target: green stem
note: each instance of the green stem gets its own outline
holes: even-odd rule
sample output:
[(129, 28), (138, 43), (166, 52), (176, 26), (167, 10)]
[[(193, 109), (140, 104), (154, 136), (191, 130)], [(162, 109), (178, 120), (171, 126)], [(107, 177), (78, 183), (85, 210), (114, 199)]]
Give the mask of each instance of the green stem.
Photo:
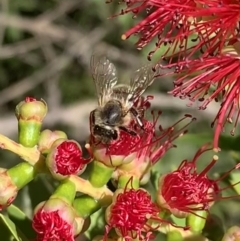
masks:
[(64, 199), (67, 203), (72, 204), (73, 201), (75, 197), (76, 191), (76, 187), (74, 183), (70, 180), (68, 179), (64, 179), (59, 185), (55, 191), (53, 195), (51, 195), (51, 199), (54, 198), (60, 198)]
[(121, 188), (138, 189), (140, 185), (140, 181), (137, 177), (125, 175), (123, 175), (119, 177), (118, 182), (118, 188)]
[(38, 162), (44, 162), (45, 160), (44, 156), (41, 155), (41, 154), (36, 147), (28, 148), (30, 147), (25, 147), (22, 145), (17, 143), (5, 136), (1, 134), (0, 135), (0, 148), (8, 150), (14, 153), (20, 157), (24, 160), (28, 162), (29, 164), (34, 165)]
[(23, 162), (11, 168), (7, 171), (8, 174), (11, 178), (14, 183), (17, 187), (19, 189), (20, 189), (33, 180), (37, 173), (34, 167), (31, 165), (25, 162)]
[(37, 122), (34, 120), (25, 121), (23, 120), (19, 120), (18, 125), (18, 135), (19, 143), (26, 147), (33, 147), (38, 144), (38, 142), (40, 135), (40, 131), (42, 124), (41, 122)]
[(114, 173), (115, 168), (108, 167), (102, 163), (97, 161), (93, 161), (90, 166), (91, 170), (89, 177), (89, 180), (91, 184), (95, 187), (99, 187), (99, 188), (105, 185), (111, 178), (113, 171)]
[(74, 183), (76, 187), (76, 191), (86, 194), (90, 196), (99, 201), (99, 202), (101, 206), (105, 206), (109, 205), (112, 201), (112, 199), (113, 193), (105, 186), (98, 188), (94, 187), (90, 182), (84, 179), (74, 175), (70, 175), (70, 180)]

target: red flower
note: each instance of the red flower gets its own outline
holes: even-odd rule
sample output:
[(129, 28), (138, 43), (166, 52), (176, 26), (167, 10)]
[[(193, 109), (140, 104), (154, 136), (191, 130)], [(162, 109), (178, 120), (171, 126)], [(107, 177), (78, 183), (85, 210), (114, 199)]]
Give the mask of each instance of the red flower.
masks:
[(141, 49), (150, 42), (156, 37), (157, 37), (156, 47), (153, 51), (149, 53), (149, 58), (151, 58), (152, 54), (159, 49), (162, 44), (165, 45), (169, 44), (170, 45), (169, 49), (165, 52), (164, 56), (168, 55), (170, 48), (173, 53), (187, 46), (184, 46), (187, 42), (188, 37), (192, 34), (191, 28), (191, 22), (194, 20), (185, 15), (185, 12), (193, 11), (196, 10), (196, 2), (193, 0), (178, 0), (180, 1), (170, 0), (124, 0), (127, 6), (127, 9), (122, 10), (121, 14), (132, 13), (136, 16), (141, 12), (146, 11), (146, 17), (135, 26), (126, 32), (122, 37), (124, 39), (130, 38), (129, 37), (134, 34), (139, 34), (140, 36), (138, 41), (136, 45), (138, 49)]
[(183, 69), (183, 74), (174, 81), (175, 87), (170, 93), (181, 98), (189, 98), (191, 102), (198, 101), (202, 102), (199, 109), (203, 110), (207, 108), (208, 104), (213, 100), (221, 101), (221, 107), (212, 125), (216, 122), (216, 126), (214, 138), (214, 148), (218, 151), (218, 142), (221, 131), (227, 121), (231, 123), (234, 121), (234, 127), (230, 134), (234, 134), (234, 130), (237, 124), (240, 112), (239, 111), (239, 105), (240, 97), (239, 93), (240, 85), (240, 60), (239, 56), (234, 49), (229, 47), (225, 49), (226, 52), (218, 56), (194, 60), (186, 60), (170, 66), (175, 66), (177, 73), (179, 69)]
[(70, 175), (77, 175), (83, 172), (86, 166), (86, 165), (90, 160), (91, 159), (86, 159), (82, 157), (82, 151), (80, 146), (76, 141), (72, 140), (58, 139), (58, 140), (54, 142), (47, 156), (46, 160), (47, 166), (48, 166), (50, 171), (54, 176), (54, 177), (62, 179), (62, 178), (67, 177)]
[[(189, 115), (187, 115), (173, 125), (164, 129), (160, 126), (158, 126), (158, 120), (161, 114), (159, 111), (157, 115), (152, 111), (153, 121), (145, 121), (144, 126), (144, 131), (140, 137), (140, 141), (136, 144), (135, 149), (135, 154), (130, 162), (126, 162), (119, 166), (116, 170), (113, 177), (116, 179), (120, 176), (127, 174), (127, 175), (131, 175), (140, 179), (142, 184), (148, 181), (149, 173), (153, 165), (160, 160), (169, 149), (176, 146), (173, 143), (174, 140), (183, 135), (187, 132), (186, 127), (196, 118), (193, 118)], [(182, 127), (178, 129), (178, 124), (182, 122), (190, 117), (191, 121), (186, 124)]]
[[(189, 213), (193, 213), (198, 210), (208, 210), (213, 203), (218, 200), (223, 199), (227, 197), (221, 197), (221, 191), (226, 190), (228, 187), (221, 189), (219, 186), (219, 182), (225, 178), (231, 171), (240, 167), (238, 164), (233, 168), (224, 174), (219, 178), (215, 180), (212, 179), (207, 176), (208, 171), (212, 168), (218, 159), (218, 157), (214, 154), (212, 161), (208, 164), (206, 168), (200, 172), (197, 171), (196, 163), (201, 154), (212, 149), (207, 149), (208, 145), (204, 145), (195, 155), (191, 161), (184, 160), (180, 165), (177, 170), (171, 173), (165, 175), (159, 178), (159, 183), (157, 199), (158, 204), (162, 207), (168, 210), (176, 216), (180, 217), (184, 217)], [(233, 184), (235, 185), (239, 183)]]
[[(112, 205), (110, 205), (106, 211), (106, 220), (108, 224), (106, 227), (106, 236), (110, 230), (110, 229), (114, 228), (118, 235), (122, 236), (126, 241), (130, 241), (134, 239), (147, 241), (152, 238), (152, 231), (154, 228), (151, 227), (152, 223), (150, 221), (159, 220), (158, 215), (160, 210), (157, 205), (152, 202), (150, 194), (142, 188), (137, 190), (133, 189), (124, 190), (122, 189), (115, 192)], [(158, 227), (155, 223), (155, 229)]]
[(232, 43), (238, 39), (239, 31), (240, 5), (240, 0), (197, 0), (198, 7), (199, 8), (193, 11), (191, 10), (185, 14), (196, 19), (202, 19), (193, 23), (193, 30), (197, 35), (197, 44), (191, 48), (192, 52), (190, 55), (194, 53), (193, 49), (194, 50), (200, 50), (204, 53), (202, 57), (219, 53), (221, 52), (222, 48), (228, 44)]
[(75, 214), (73, 208), (69, 205), (60, 199), (51, 199), (46, 202), (43, 202), (38, 205), (35, 211), (32, 224), (34, 229), (38, 234), (37, 241), (57, 241), (61, 240), (68, 241), (74, 241), (74, 237), (76, 234), (76, 228), (77, 226), (75, 222)]

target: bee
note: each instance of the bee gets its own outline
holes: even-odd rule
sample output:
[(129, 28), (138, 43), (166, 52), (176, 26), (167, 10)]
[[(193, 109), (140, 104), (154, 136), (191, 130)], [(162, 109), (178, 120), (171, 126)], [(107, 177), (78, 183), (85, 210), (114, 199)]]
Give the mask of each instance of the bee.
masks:
[(129, 128), (129, 125), (133, 120), (142, 130), (144, 126), (142, 121), (143, 111), (140, 107), (134, 105), (145, 91), (153, 82), (155, 73), (150, 66), (145, 66), (135, 71), (133, 74), (129, 85), (122, 84), (118, 84), (117, 70), (113, 63), (105, 56), (92, 55), (90, 63), (90, 68), (98, 99), (98, 107), (90, 113), (90, 125), (91, 133), (97, 142), (104, 144), (108, 144), (119, 139), (119, 131), (121, 130), (126, 132), (130, 135), (136, 135), (135, 131)]

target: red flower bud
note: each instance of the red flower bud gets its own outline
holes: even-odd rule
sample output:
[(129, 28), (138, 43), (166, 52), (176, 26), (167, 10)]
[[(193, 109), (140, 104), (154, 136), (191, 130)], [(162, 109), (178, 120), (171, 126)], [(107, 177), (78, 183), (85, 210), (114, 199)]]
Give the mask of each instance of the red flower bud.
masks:
[(33, 222), (32, 224), (34, 229), (37, 233), (37, 241), (57, 241), (61, 240), (68, 241), (74, 241), (74, 237), (79, 234), (81, 230), (76, 220), (76, 215), (74, 210), (69, 204), (58, 198), (52, 198), (45, 202), (40, 203), (36, 208), (34, 212)]
[(55, 178), (59, 179), (63, 179), (69, 176), (70, 175), (78, 175), (82, 173), (85, 169), (86, 165), (90, 160), (91, 159), (84, 159), (82, 156), (82, 150), (80, 146), (76, 141), (72, 140), (58, 139), (60, 140), (55, 141), (52, 146), (48, 154), (46, 159), (46, 163), (50, 171)]

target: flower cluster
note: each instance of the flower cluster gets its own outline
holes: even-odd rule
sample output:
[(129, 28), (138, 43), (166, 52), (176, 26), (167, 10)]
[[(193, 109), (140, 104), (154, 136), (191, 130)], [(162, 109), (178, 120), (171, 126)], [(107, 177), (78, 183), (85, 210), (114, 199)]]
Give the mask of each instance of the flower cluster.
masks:
[(239, 118), (239, 85), (240, 71), (239, 73), (240, 59), (239, 24), (240, 14), (240, 0), (181, 0), (177, 1), (173, 0), (123, 0), (119, 2), (125, 5), (119, 15), (131, 13), (137, 18), (141, 14), (145, 15), (144, 19), (129, 30), (121, 37), (124, 39), (128, 38), (135, 33), (140, 37), (136, 45), (139, 50), (152, 41), (156, 41), (156, 47), (148, 54), (149, 60), (156, 51), (161, 51), (161, 58), (165, 63), (159, 62), (155, 68), (170, 69), (174, 70), (160, 75), (163, 76), (172, 74), (177, 77), (174, 83), (175, 87), (170, 93), (174, 96), (182, 98), (187, 98), (192, 102), (198, 101), (201, 103), (199, 109), (204, 110), (213, 99), (221, 103), (220, 108), (211, 126), (215, 124), (214, 147), (217, 152), (219, 149), (219, 136), (226, 122), (235, 124), (230, 134), (233, 134)]
[[(164, 45), (165, 51), (161, 57), (167, 64), (157, 63), (153, 68), (172, 69), (166, 74), (160, 74), (149, 69), (138, 70), (132, 84), (131, 89), (123, 85), (116, 86), (116, 70), (113, 64), (104, 57), (97, 62), (91, 61), (91, 69), (99, 98), (99, 106), (89, 113), (89, 139), (84, 147), (89, 155), (85, 157), (84, 150), (78, 142), (70, 139), (63, 131), (40, 130), (48, 109), (45, 101), (29, 97), (17, 105), (16, 112), (18, 123), (18, 143), (0, 135), (0, 146), (16, 154), (24, 161), (8, 169), (0, 168), (0, 210), (10, 207), (18, 194), (19, 190), (36, 178), (40, 174), (49, 175), (56, 182), (55, 188), (48, 199), (38, 204), (33, 213), (32, 227), (36, 233), (36, 241), (74, 241), (81, 233), (85, 233), (90, 228), (92, 215), (98, 211), (102, 214), (103, 222), (102, 232), (91, 240), (98, 241), (148, 241), (154, 239), (157, 232), (164, 232), (169, 240), (182, 240), (188, 236), (192, 237), (201, 236), (209, 218), (211, 218), (210, 209), (217, 201), (232, 198), (239, 198), (239, 194), (225, 195), (227, 189), (233, 190), (240, 181), (233, 181), (229, 186), (221, 187), (220, 182), (225, 180), (235, 170), (239, 169), (240, 163), (235, 164), (233, 168), (213, 179), (210, 172), (217, 162), (219, 157), (214, 153), (205, 167), (200, 170), (198, 164), (204, 153), (219, 150), (219, 137), (225, 122), (234, 122), (235, 129), (240, 113), (239, 105), (240, 57), (239, 32), (240, 4), (238, 0), (121, 0), (125, 6), (120, 15), (131, 13), (136, 17), (145, 13), (145, 18), (121, 37), (125, 39), (136, 33), (140, 36), (136, 45), (139, 50), (155, 39), (157, 41), (155, 49), (149, 54), (149, 58)], [(201, 102), (200, 109), (205, 109), (212, 100), (219, 100), (221, 104), (218, 114), (213, 122), (216, 126), (213, 144), (205, 144), (199, 149), (191, 160), (184, 160), (170, 172), (152, 176), (153, 167), (160, 161), (171, 148), (176, 147), (175, 140), (186, 134), (188, 126), (197, 119), (188, 114), (172, 125), (161, 127), (161, 111), (150, 111), (152, 96), (143, 97), (142, 94), (151, 83), (156, 75), (177, 74), (171, 94), (178, 97)], [(232, 227), (221, 237), (224, 241), (233, 237), (238, 240), (238, 227)], [(177, 219), (184, 219), (180, 226)], [(104, 81), (104, 90), (100, 81)]]

